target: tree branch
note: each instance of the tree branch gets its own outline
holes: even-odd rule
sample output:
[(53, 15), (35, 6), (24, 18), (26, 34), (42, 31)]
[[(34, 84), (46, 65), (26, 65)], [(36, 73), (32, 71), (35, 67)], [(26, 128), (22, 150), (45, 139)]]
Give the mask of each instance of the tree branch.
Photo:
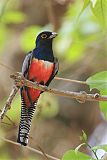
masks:
[[(28, 148), (27, 149), (32, 151), (40, 155), (44, 156), (43, 152), (37, 149), (32, 148), (29, 146), (24, 146), (24, 148)], [(0, 137), (0, 139), (1, 139), (6, 142), (16, 145), (20, 147), (23, 147), (18, 143), (13, 141), (6, 138)], [(57, 158), (52, 156), (45, 153), (46, 157), (52, 160), (61, 160)]]
[(56, 77), (53, 79), (60, 80), (68, 82), (76, 83), (86, 85), (88, 84), (84, 81), (81, 81), (70, 79), (58, 77)]
[[(4, 117), (6, 113), (10, 107), (11, 104), (13, 99), (21, 86), (25, 86), (36, 89), (47, 92), (55, 94), (59, 96), (67, 97), (72, 99), (76, 99), (78, 102), (83, 103), (86, 101), (107, 101), (107, 96), (101, 95), (97, 94), (99, 93), (91, 94), (87, 94), (85, 91), (77, 92), (68, 91), (60, 90), (54, 88), (50, 88), (46, 86), (41, 85), (37, 83), (35, 83), (24, 78), (22, 74), (18, 72), (10, 76), (15, 82), (15, 85), (12, 90), (10, 94), (8, 99), (7, 100), (5, 105), (4, 106), (0, 115), (0, 120), (1, 122)], [(86, 83), (84, 82), (83, 82), (84, 84)]]
[(25, 86), (36, 89), (47, 92), (55, 94), (59, 96), (67, 97), (70, 98), (78, 100), (81, 102), (90, 101), (107, 101), (107, 96), (102, 96), (97, 93), (93, 94), (88, 94), (84, 91), (80, 92), (76, 92), (68, 91), (58, 90), (54, 88), (50, 88), (46, 86), (41, 85), (37, 83), (35, 83), (24, 78), (21, 73), (17, 72), (16, 74), (12, 75), (11, 74), (11, 78), (15, 80), (15, 85), (20, 86)]
[(4, 117), (5, 116), (7, 111), (12, 107), (10, 107), (12, 102), (12, 101), (19, 89), (19, 87), (17, 87), (14, 85), (12, 90), (3, 108), (0, 114), (0, 123)]

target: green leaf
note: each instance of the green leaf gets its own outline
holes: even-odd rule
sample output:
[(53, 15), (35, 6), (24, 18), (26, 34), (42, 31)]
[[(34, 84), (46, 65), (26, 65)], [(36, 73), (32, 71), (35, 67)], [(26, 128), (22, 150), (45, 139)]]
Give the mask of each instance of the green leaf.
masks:
[(96, 0), (90, 0), (91, 3), (94, 8), (97, 1), (98, 0)]
[(41, 28), (38, 26), (31, 26), (27, 28), (26, 28), (22, 34), (21, 39), (21, 43), (22, 49), (26, 52), (30, 51), (31, 50), (35, 47), (35, 40), (38, 33), (39, 31), (40, 33)]
[[(102, 112), (103, 112), (106, 119), (107, 119), (107, 102), (106, 101), (104, 102), (99, 102), (100, 108)], [(101, 93), (103, 95), (107, 95), (107, 90), (102, 90)]]
[[(102, 71), (104, 72), (100, 72), (90, 77), (86, 80), (86, 83), (90, 86), (90, 90), (91, 89), (95, 88), (99, 90), (102, 95), (107, 95), (107, 71)], [(106, 118), (107, 118), (107, 102), (99, 102), (100, 107)]]
[(97, 89), (101, 92), (100, 93), (104, 91), (104, 90), (107, 91), (107, 71), (103, 71), (103, 72), (96, 73), (96, 74), (90, 77), (86, 80), (86, 82), (90, 87), (90, 89), (96, 88)]
[(106, 27), (107, 25), (107, 0), (91, 0), (91, 9), (94, 14), (98, 20), (100, 24), (104, 27)]
[(69, 150), (71, 151), (67, 151), (62, 158), (62, 160), (93, 160), (91, 157), (83, 153), (78, 151), (78, 152), (73, 151), (75, 150)]
[(90, 0), (84, 0), (84, 3), (82, 8), (77, 18), (76, 22), (78, 23), (78, 21), (81, 15), (84, 11), (89, 5), (90, 4)]
[(24, 22), (24, 21), (26, 17), (24, 13), (17, 11), (7, 11), (9, 12), (5, 12), (5, 13), (2, 17), (2, 22), (5, 23), (10, 24), (8, 23), (13, 23), (18, 24)]
[(87, 137), (86, 133), (82, 130), (82, 136), (80, 136), (81, 140), (86, 143), (88, 138)]
[(89, 5), (90, 4), (90, 0), (84, 0), (83, 8), (82, 9), (79, 15), (79, 18), (80, 16), (83, 12)]
[(90, 4), (90, 0), (84, 0), (84, 4), (82, 10), (82, 11)]
[(97, 149), (102, 149), (107, 152), (107, 145), (98, 145), (100, 146), (96, 146), (92, 148), (94, 151), (99, 150)]

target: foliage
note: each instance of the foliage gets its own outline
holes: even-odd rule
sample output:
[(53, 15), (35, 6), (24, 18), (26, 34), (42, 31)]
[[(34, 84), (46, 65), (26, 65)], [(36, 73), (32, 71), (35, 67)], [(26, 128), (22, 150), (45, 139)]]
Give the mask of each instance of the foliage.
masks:
[(106, 151), (107, 153), (107, 145), (101, 145), (93, 147), (94, 152), (95, 151), (99, 149), (102, 149)]
[[(87, 48), (91, 47), (97, 40), (98, 43), (101, 39), (101, 36), (104, 34), (100, 32), (102, 30), (102, 26), (101, 20), (99, 20), (99, 15), (95, 14), (97, 9), (96, 10), (96, 6), (98, 2), (95, 4), (93, 3), (96, 3), (90, 0), (84, 0), (84, 3), (83, 8), (81, 5), (82, 11), (81, 9), (80, 13), (78, 12), (80, 9), (80, 4), (77, 2), (74, 3), (76, 4), (69, 6), (69, 7), (61, 27), (59, 31), (59, 36), (57, 40), (56, 39), (55, 47), (58, 55), (62, 58), (67, 60), (67, 62), (74, 63), (84, 56), (85, 53)], [(99, 7), (101, 11), (98, 10), (98, 14), (101, 14), (102, 16), (103, 10), (101, 10), (101, 4)], [(74, 14), (77, 18), (74, 19)], [(96, 20), (95, 15), (98, 19), (98, 21)], [(103, 28), (104, 30), (104, 25)], [(58, 46), (63, 46), (61, 47)], [(61, 35), (63, 36), (60, 36)]]
[(83, 131), (82, 132), (82, 136), (80, 136), (80, 140), (84, 143), (82, 143), (78, 146), (77, 146), (75, 150), (71, 150), (66, 152), (63, 157), (62, 160), (69, 160), (67, 159), (74, 160), (74, 159), (77, 160), (84, 160), (82, 159), (87, 160), (95, 160), (93, 158), (81, 152), (79, 152), (79, 149), (83, 146), (87, 146), (88, 147), (89, 146), (86, 133)]
[[(79, 138), (81, 139), (83, 143), (82, 143), (78, 146), (77, 146), (75, 150), (70, 150), (66, 152), (65, 153), (62, 158), (62, 160), (75, 160), (73, 159), (78, 160), (101, 160), (97, 157), (97, 153), (96, 153), (98, 149), (102, 149), (103, 151), (107, 152), (107, 145), (101, 145), (93, 147), (91, 147), (88, 143), (88, 141), (86, 133), (83, 131), (82, 132), (82, 136)], [(79, 150), (83, 145), (84, 147), (84, 145), (88, 147), (93, 153), (95, 158), (93, 158), (81, 152), (79, 152)]]
[(91, 0), (91, 7), (94, 14), (99, 22), (103, 27), (107, 27), (107, 0)]
[(71, 151), (67, 151), (64, 155), (62, 159), (63, 160), (93, 160), (91, 157), (83, 153), (78, 151), (79, 152), (75, 152), (75, 150), (69, 150)]
[(19, 24), (23, 22), (24, 22), (24, 21), (26, 17), (24, 13), (17, 11), (7, 11), (1, 18), (1, 22), (5, 24), (11, 24), (9, 23), (14, 24)]
[[(91, 91), (94, 87), (95, 88), (99, 90), (101, 95), (107, 95), (107, 71), (103, 71), (98, 73), (97, 73), (94, 75), (88, 78), (86, 82), (87, 82), (87, 83), (90, 87)], [(107, 108), (106, 110), (107, 106), (107, 102), (100, 102), (100, 104), (101, 108), (104, 113), (107, 119)]]
[(90, 7), (93, 13), (96, 17), (98, 21), (103, 28), (107, 27), (107, 14), (106, 9), (107, 11), (107, 0), (84, 0), (84, 4), (80, 14), (81, 16), (81, 14), (84, 10), (84, 8), (85, 10), (87, 6), (91, 6)]
[(37, 26), (29, 26), (31, 27), (27, 27), (23, 32), (21, 38), (22, 49), (26, 52), (28, 52), (34, 48), (35, 47), (35, 43), (34, 42), (38, 33), (39, 31), (40, 33), (41, 27)]
[(5, 12), (4, 13), (0, 18), (0, 23), (1, 21), (0, 26), (0, 52), (2, 52), (2, 50), (4, 46), (4, 45), (8, 40), (8, 36), (10, 36), (11, 30), (12, 29), (9, 29), (7, 25), (12, 24), (19, 24), (23, 22), (24, 22), (24, 21), (26, 18), (25, 14), (21, 12), (13, 10), (8, 10)]
[(107, 89), (107, 71), (103, 71), (103, 72), (96, 73), (96, 74), (88, 78), (86, 82), (87, 82), (87, 83), (90, 87), (91, 90), (94, 88), (98, 89), (98, 91), (99, 89), (102, 95), (103, 91), (106, 91)]

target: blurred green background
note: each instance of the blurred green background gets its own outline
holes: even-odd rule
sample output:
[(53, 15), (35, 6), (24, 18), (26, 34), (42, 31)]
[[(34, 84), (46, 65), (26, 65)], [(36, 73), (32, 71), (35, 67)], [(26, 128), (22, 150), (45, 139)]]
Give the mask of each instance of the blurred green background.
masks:
[[(38, 33), (44, 30), (49, 30), (58, 32), (58, 36), (54, 41), (53, 47), (55, 55), (59, 59), (60, 67), (58, 76), (66, 78), (81, 80), (85, 80), (92, 75), (101, 71), (106, 70), (107, 66), (107, 41), (106, 22), (107, 18), (106, 16), (107, 2), (104, 3), (103, 18), (102, 17), (102, 12), (99, 8), (99, 4), (92, 4), (88, 6), (89, 1), (77, 0), (11, 0), (0, 0), (0, 76), (0, 106), (2, 108), (13, 86), (13, 82), (8, 76), (15, 71), (21, 71), (22, 62), (27, 52), (31, 50), (35, 47), (35, 40)], [(30, 134), (29, 145), (34, 148), (40, 147), (47, 153), (55, 156), (61, 158), (65, 151), (76, 148), (81, 143), (79, 137), (83, 129), (89, 137), (89, 143), (93, 146), (102, 143), (102, 134), (105, 135), (105, 132), (102, 133), (102, 127), (107, 124), (104, 115), (107, 111), (106, 104), (103, 108), (104, 113), (102, 113), (97, 102), (88, 102), (81, 104), (74, 100), (56, 96), (52, 94), (43, 93), (39, 101), (37, 110), (34, 117)], [(17, 138), (18, 128), (20, 117), (20, 96), (18, 93), (12, 104), (12, 108), (8, 111), (8, 115), (16, 125), (14, 125), (5, 117), (0, 127), (0, 136), (16, 141)], [(0, 160), (34, 160), (41, 160), (45, 158), (43, 156), (39, 156), (28, 150), (6, 142), (0, 139)], [(85, 91), (89, 93), (89, 87), (77, 84), (64, 82), (63, 81), (53, 80), (50, 86), (59, 89), (75, 91)], [(90, 151), (86, 147), (82, 147), (81, 151), (91, 155)], [(99, 132), (97, 132), (98, 140), (95, 135), (96, 129), (99, 126)], [(96, 89), (90, 92), (92, 93), (98, 92)]]

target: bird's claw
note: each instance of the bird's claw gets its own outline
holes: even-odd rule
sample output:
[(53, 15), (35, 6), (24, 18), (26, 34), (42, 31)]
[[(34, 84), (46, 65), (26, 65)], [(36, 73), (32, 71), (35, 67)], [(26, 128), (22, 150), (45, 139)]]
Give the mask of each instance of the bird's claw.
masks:
[(17, 87), (22, 87), (24, 84), (25, 79), (22, 73), (18, 72), (14, 73), (16, 74), (9, 76), (14, 79), (14, 82)]

